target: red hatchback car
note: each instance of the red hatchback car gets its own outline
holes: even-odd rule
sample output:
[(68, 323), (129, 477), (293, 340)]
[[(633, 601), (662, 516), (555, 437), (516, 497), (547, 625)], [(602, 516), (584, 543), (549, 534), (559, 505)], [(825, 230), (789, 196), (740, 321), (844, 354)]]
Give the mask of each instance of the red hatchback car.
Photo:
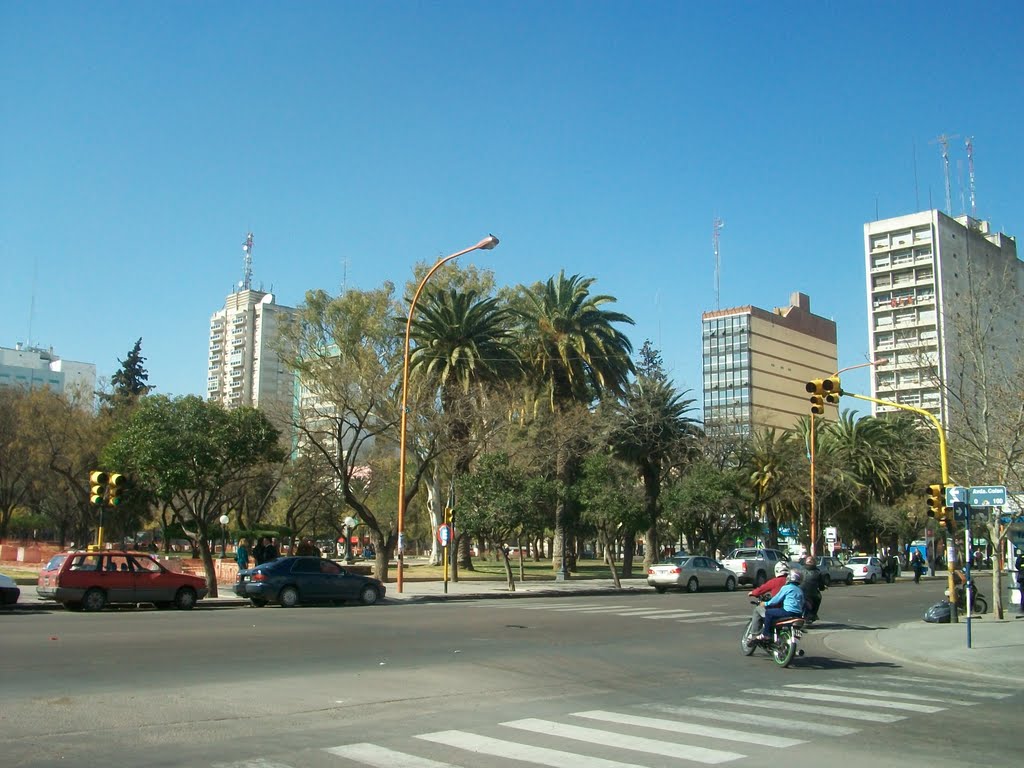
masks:
[(108, 604), (128, 604), (151, 603), (159, 609), (174, 607), (188, 611), (209, 592), (203, 578), (168, 570), (148, 554), (139, 552), (119, 551), (81, 551), (56, 554), (41, 571), (37, 582), (37, 594), (44, 599), (51, 599), (61, 603), (70, 610), (100, 611)]

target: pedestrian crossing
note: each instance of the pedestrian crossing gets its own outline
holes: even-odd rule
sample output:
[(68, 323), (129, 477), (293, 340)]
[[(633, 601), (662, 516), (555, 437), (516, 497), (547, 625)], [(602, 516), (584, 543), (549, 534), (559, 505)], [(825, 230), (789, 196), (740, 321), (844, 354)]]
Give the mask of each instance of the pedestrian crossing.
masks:
[[(734, 610), (726, 611), (701, 610), (681, 608), (661, 608), (639, 607), (633, 604), (582, 603), (578, 601), (568, 602), (524, 601), (522, 605), (506, 605), (502, 607), (525, 611), (546, 611), (555, 613), (590, 614), (604, 614), (633, 619), (659, 621), (672, 621), (683, 624), (715, 624), (723, 626), (746, 626), (749, 622), (749, 616), (738, 616)], [(474, 608), (493, 608), (493, 602), (470, 604)]]
[[(1018, 693), (1016, 686), (956, 681), (956, 693), (952, 696), (950, 680), (916, 675), (866, 674), (844, 676), (842, 683), (828, 681), (745, 688), (730, 696), (696, 695), (677, 703), (651, 702), (615, 709), (586, 709), (552, 717), (527, 717), (462, 729), (435, 730), (387, 740), (387, 745), (362, 741), (317, 749), (336, 768), (473, 768), (496, 761), (503, 765), (537, 765), (555, 768), (663, 768), (667, 765), (719, 765), (762, 756), (765, 748), (784, 749), (826, 739), (834, 748), (836, 739), (919, 717), (1008, 698)], [(231, 763), (218, 763), (212, 768), (301, 768), (270, 760), (252, 759)], [(814, 718), (792, 717), (805, 711)]]

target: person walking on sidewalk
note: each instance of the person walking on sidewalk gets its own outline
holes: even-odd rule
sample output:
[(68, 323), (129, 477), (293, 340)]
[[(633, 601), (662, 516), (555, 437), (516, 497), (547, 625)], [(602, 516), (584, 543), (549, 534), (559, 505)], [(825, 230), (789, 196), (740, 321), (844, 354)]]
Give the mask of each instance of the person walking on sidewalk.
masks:
[(1019, 551), (1015, 560), (1016, 578), (1020, 603), (1019, 612), (1024, 615), (1024, 549)]
[(924, 568), (924, 563), (919, 551), (915, 550), (911, 560), (911, 564), (914, 572), (914, 583), (919, 584)]
[(239, 571), (248, 569), (249, 556), (249, 543), (247, 538), (244, 537), (239, 540), (236, 550), (236, 561)]

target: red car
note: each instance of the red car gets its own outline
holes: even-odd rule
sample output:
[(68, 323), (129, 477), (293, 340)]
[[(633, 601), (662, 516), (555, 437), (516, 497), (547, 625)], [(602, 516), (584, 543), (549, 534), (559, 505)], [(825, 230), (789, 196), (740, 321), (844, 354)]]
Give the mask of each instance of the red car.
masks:
[(51, 599), (61, 603), (70, 610), (99, 611), (109, 604), (128, 604), (151, 603), (159, 609), (174, 607), (188, 611), (209, 592), (205, 580), (196, 576), (170, 571), (146, 553), (113, 550), (98, 552), (83, 551), (62, 553), (54, 556), (39, 574), (36, 594), (45, 599)]

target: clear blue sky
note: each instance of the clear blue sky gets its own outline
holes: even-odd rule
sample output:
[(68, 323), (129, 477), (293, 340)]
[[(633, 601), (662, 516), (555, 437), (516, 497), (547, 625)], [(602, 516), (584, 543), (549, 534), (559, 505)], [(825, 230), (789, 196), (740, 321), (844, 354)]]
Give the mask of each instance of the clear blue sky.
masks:
[[(863, 222), (945, 204), (941, 157), (932, 140), (942, 133), (974, 136), (978, 215), (1012, 236), (1024, 235), (1022, 132), (1024, 3), (996, 3), (394, 2), (0, 2), (0, 347), (30, 340), (69, 359), (97, 363), (99, 375), (109, 378), (139, 336), (158, 392), (205, 394), (208, 319), (242, 276), (242, 240), (254, 231), (254, 281), (293, 306), (313, 287), (337, 292), (344, 281), (359, 289), (409, 279), (413, 265), (467, 247), (491, 231), (502, 239), (498, 249), (475, 259), (505, 285), (542, 280), (561, 270), (589, 275), (637, 322), (628, 332), (636, 348), (650, 337), (678, 386), (700, 400), (700, 315), (715, 306), (712, 220), (722, 217), (720, 306), (785, 306), (794, 290), (810, 294), (812, 310), (838, 321), (841, 365), (863, 362), (867, 351)], [(951, 142), (953, 213), (959, 215), (966, 160), (962, 139)], [(867, 375), (858, 370), (847, 388), (867, 387)]]

